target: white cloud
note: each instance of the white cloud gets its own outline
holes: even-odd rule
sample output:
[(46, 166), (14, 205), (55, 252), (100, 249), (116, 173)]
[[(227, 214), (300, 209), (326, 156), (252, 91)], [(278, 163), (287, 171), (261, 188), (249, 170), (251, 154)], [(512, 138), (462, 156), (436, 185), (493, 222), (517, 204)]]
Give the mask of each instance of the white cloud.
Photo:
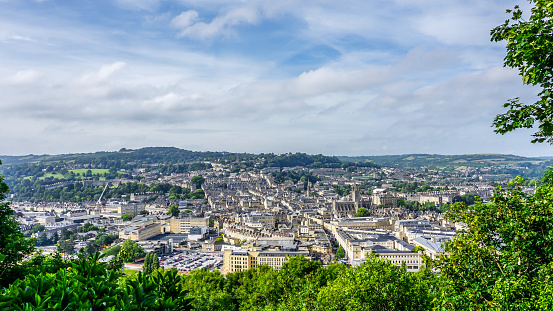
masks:
[(194, 10), (189, 10), (184, 12), (183, 12), (171, 20), (171, 24), (173, 27), (180, 28), (186, 28), (190, 26), (198, 20), (198, 12)]
[(8, 31), (0, 31), (0, 42), (13, 41), (18, 41), (33, 42), (37, 42), (37, 40), (27, 36), (17, 34), (6, 32)]
[(116, 3), (122, 7), (125, 8), (133, 10), (141, 10), (152, 11), (158, 7), (160, 3), (160, 0), (115, 0)]
[(27, 84), (35, 82), (38, 79), (42, 77), (41, 73), (32, 69), (27, 69), (29, 70), (25, 70), (19, 71), (14, 75), (10, 77), (7, 79), (8, 83), (13, 84)]
[[(529, 135), (496, 136), (490, 126), (494, 115), (501, 112), (501, 103), (516, 95), (530, 100), (536, 91), (522, 86), (516, 72), (501, 68), (502, 46), (484, 41), (489, 25), (503, 22), (503, 3), (487, 1), (479, 7), (479, 1), (400, 0), (384, 2), (356, 1), (335, 2), (329, 1), (243, 1), (239, 2), (184, 0), (174, 2), (117, 0), (118, 5), (132, 11), (113, 10), (114, 18), (105, 24), (72, 17), (81, 8), (71, 7), (68, 14), (34, 15), (33, 10), (0, 11), (1, 77), (0, 132), (14, 133), (2, 141), (0, 154), (91, 151), (150, 145), (171, 145), (199, 150), (225, 150), (243, 152), (277, 152), (300, 151), (331, 154), (372, 154), (421, 152), (444, 153), (499, 152), (519, 146), (520, 153), (544, 153), (552, 148), (529, 145)], [(319, 45), (337, 52), (317, 62), (309, 62)], [(274, 45), (264, 46), (266, 38), (278, 40)], [(27, 42), (37, 39), (37, 48), (30, 49)], [(175, 31), (179, 36), (198, 40), (183, 40), (174, 36)], [(462, 7), (459, 19), (452, 14)]]
[(190, 37), (196, 39), (207, 39), (222, 35), (228, 35), (232, 33), (233, 26), (244, 24), (254, 24), (258, 23), (260, 19), (259, 13), (256, 8), (246, 7), (238, 7), (230, 10), (219, 15), (207, 23), (199, 21), (199, 16), (197, 12), (193, 10), (186, 11), (175, 17), (171, 22), (172, 27), (180, 28), (179, 37)]
[(127, 66), (125, 62), (114, 62), (114, 63), (106, 65), (101, 66), (101, 67), (97, 72), (84, 75), (79, 80), (86, 83), (96, 83), (104, 81), (123, 69), (123, 68)]

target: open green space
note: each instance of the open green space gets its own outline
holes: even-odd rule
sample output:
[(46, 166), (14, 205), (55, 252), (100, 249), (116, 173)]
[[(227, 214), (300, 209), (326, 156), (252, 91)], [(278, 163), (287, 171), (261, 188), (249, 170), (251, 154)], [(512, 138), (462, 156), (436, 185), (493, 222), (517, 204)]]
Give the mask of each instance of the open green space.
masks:
[[(78, 180), (86, 179), (90, 179), (90, 177), (84, 177), (85, 174), (90, 170), (92, 175), (100, 174), (101, 175), (108, 173), (109, 173), (109, 169), (71, 169), (73, 170), (68, 170), (68, 172), (72, 172), (76, 175), (77, 174), (79, 174), (79, 176), (75, 176), (75, 179)], [(56, 173), (47, 173), (40, 177), (38, 177), (38, 180), (43, 180), (47, 178), (51, 177), (59, 179), (65, 179), (69, 177), (69, 175), (64, 176), (64, 175), (58, 172), (54, 172)], [(33, 177), (31, 176), (27, 176), (22, 179), (30, 179)], [(102, 176), (97, 179), (101, 180), (105, 180), (106, 178)], [(123, 172), (120, 171), (117, 173), (121, 174), (125, 174), (127, 173)]]
[(82, 175), (83, 174), (84, 174), (90, 170), (92, 174), (100, 174), (109, 173), (109, 169), (71, 169), (73, 170), (69, 170), (69, 172), (72, 172), (76, 174), (78, 173)]
[[(56, 178), (61, 179), (65, 178), (63, 174), (59, 173), (49, 173), (42, 176), (37, 179), (39, 180), (43, 180), (49, 177), (53, 177)], [(27, 176), (23, 178), (26, 179), (30, 179), (33, 177), (31, 176)]]
[(458, 160), (453, 161), (450, 163), (465, 163), (468, 161), (464, 159), (460, 159)]

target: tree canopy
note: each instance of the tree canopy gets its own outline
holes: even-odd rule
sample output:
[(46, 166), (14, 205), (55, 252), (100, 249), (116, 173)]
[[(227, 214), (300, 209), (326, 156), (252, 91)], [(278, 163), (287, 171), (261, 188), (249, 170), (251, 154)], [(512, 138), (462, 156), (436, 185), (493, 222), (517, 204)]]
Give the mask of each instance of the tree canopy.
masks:
[(144, 274), (150, 274), (157, 269), (160, 268), (160, 261), (158, 256), (154, 253), (147, 253), (144, 259), (143, 269), (142, 270)]
[(26, 256), (34, 250), (34, 241), (24, 237), (19, 228), (19, 224), (14, 217), (14, 213), (9, 203), (4, 201), (9, 190), (7, 185), (4, 182), (4, 178), (0, 174), (0, 254), (3, 259), (0, 262), (0, 287), (5, 286), (20, 276), (21, 271), (19, 263)]
[(131, 221), (133, 218), (134, 217), (130, 214), (123, 214), (121, 217), (122, 220), (125, 221)]
[(139, 272), (135, 278), (129, 278), (116, 269), (111, 269), (107, 263), (99, 262), (101, 256), (97, 253), (90, 256), (80, 256), (78, 260), (74, 261), (69, 269), (60, 269), (53, 273), (29, 274), (25, 278), (14, 282), (0, 296), (0, 309), (8, 311), (18, 310), (190, 310), (189, 302), (192, 299), (188, 298), (181, 282), (181, 277), (175, 269), (166, 271), (160, 270), (148, 275)]
[(336, 257), (337, 259), (341, 259), (345, 257), (345, 252), (343, 248), (341, 247), (343, 246), (339, 246), (336, 252)]
[(191, 179), (191, 183), (194, 184), (197, 189), (200, 189), (201, 187), (201, 186), (205, 180), (206, 179), (202, 176), (201, 175), (197, 176), (193, 176)]
[(169, 214), (170, 214), (175, 217), (178, 217), (180, 213), (180, 211), (177, 205), (171, 205), (169, 208)]
[(122, 259), (128, 262), (132, 262), (136, 260), (136, 259), (143, 258), (145, 257), (145, 253), (143, 248), (134, 241), (128, 239), (123, 242), (123, 244), (121, 248), (120, 254), (124, 254)]
[(467, 310), (485, 309), (496, 310), (553, 310), (553, 285), (551, 279), (553, 272), (553, 203), (553, 170), (545, 174), (542, 186), (537, 188), (533, 196), (522, 192), (522, 179), (513, 180), (506, 189), (500, 189), (495, 192), (492, 203), (487, 203), (477, 200), (475, 205), (468, 207), (463, 203), (454, 204), (447, 215), (449, 220), (466, 224), (466, 228), (458, 233), (451, 243), (446, 244), (445, 253), (437, 262), (437, 268), (441, 269), (440, 282), (440, 296), (437, 301), (444, 309)]
[(366, 217), (370, 216), (370, 211), (363, 207), (360, 207), (353, 216), (356, 217)]
[(507, 54), (504, 60), (504, 66), (518, 70), (524, 84), (539, 86), (541, 90), (538, 94), (539, 98), (535, 103), (529, 104), (520, 103), (519, 98), (509, 100), (504, 106), (508, 111), (495, 117), (493, 124), (496, 133), (504, 134), (520, 128), (532, 128), (537, 124), (537, 132), (533, 134), (532, 143), (543, 142), (553, 143), (553, 56), (551, 52), (553, 48), (553, 8), (550, 0), (530, 0), (534, 5), (531, 10), (530, 16), (526, 21), (519, 6), (507, 10), (511, 17), (491, 31), (491, 41), (506, 41)]

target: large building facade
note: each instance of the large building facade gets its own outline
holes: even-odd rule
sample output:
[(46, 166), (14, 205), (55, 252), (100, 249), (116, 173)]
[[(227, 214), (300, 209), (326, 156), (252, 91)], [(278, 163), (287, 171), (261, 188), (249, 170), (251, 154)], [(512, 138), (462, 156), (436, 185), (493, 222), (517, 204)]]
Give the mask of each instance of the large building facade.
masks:
[(170, 229), (171, 233), (190, 233), (190, 228), (197, 227), (209, 227), (209, 217), (182, 217), (184, 218), (170, 219)]
[(224, 274), (241, 271), (256, 267), (262, 265), (267, 265), (276, 269), (280, 269), (282, 266), (290, 257), (303, 256), (310, 259), (309, 252), (293, 251), (259, 251), (237, 250), (226, 250), (223, 255), (223, 269), (222, 273)]
[(119, 238), (126, 239), (130, 239), (134, 241), (141, 241), (146, 240), (154, 236), (161, 234), (161, 227), (160, 223), (151, 223), (149, 224), (143, 224), (131, 225), (126, 227), (119, 231)]

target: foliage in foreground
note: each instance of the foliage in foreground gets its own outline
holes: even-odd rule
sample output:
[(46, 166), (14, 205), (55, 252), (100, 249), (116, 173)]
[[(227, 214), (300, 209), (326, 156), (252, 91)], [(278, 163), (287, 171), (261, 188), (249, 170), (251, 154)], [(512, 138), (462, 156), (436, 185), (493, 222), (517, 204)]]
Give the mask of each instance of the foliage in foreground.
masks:
[(495, 132), (502, 134), (521, 128), (532, 128), (537, 124), (537, 132), (533, 134), (532, 143), (543, 142), (553, 143), (553, 122), (551, 117), (553, 113), (553, 78), (552, 69), (553, 65), (551, 51), (553, 47), (553, 40), (551, 34), (553, 27), (553, 7), (551, 0), (529, 0), (533, 6), (528, 19), (517, 4), (513, 10), (506, 10), (512, 16), (502, 24), (491, 31), (491, 41), (506, 41), (507, 54), (504, 60), (504, 66), (518, 70), (524, 84), (537, 86), (541, 89), (538, 95), (539, 99), (535, 103), (529, 104), (520, 103), (519, 98), (511, 99), (503, 106), (509, 110), (505, 113), (496, 116), (493, 124), (496, 128)]
[(267, 266), (262, 266), (244, 271), (228, 274), (226, 278), (217, 272), (195, 271), (183, 278), (185, 287), (190, 293), (194, 310), (393, 310), (427, 310), (431, 308), (432, 295), (430, 289), (435, 277), (428, 269), (415, 273), (406, 272), (405, 267), (398, 267), (379, 257), (370, 256), (365, 263), (355, 268), (348, 268), (340, 264), (331, 265), (325, 268), (318, 262), (299, 257), (293, 258), (278, 271)]
[(3, 202), (9, 190), (7, 186), (4, 182), (4, 178), (0, 174), (0, 254), (3, 258), (0, 261), (0, 287), (6, 286), (15, 280), (23, 271), (20, 263), (24, 257), (31, 253), (34, 249), (34, 240), (25, 238), (19, 229), (19, 225), (14, 217), (14, 213), (8, 202)]
[(436, 267), (441, 270), (439, 281), (440, 294), (436, 301), (437, 309), (454, 310), (553, 310), (553, 170), (545, 174), (542, 186), (537, 188), (534, 195), (525, 194), (521, 188), (523, 180), (518, 178), (510, 183), (507, 189), (498, 189), (495, 193), (491, 205), (480, 201), (468, 209), (464, 204), (454, 205), (449, 215), (450, 220), (466, 224), (466, 229), (458, 233), (455, 239), (446, 246), (447, 255), (443, 255), (437, 262)]
[(22, 280), (18, 280), (5, 289), (0, 298), (0, 310), (12, 310), (120, 310), (189, 310), (189, 301), (180, 281), (181, 277), (176, 270), (159, 270), (150, 275), (139, 273), (136, 278), (127, 278), (119, 271), (108, 269), (108, 264), (99, 262), (100, 256), (98, 252), (96, 255), (82, 256), (72, 264), (71, 268), (59, 270), (55, 273), (41, 273), (37, 275), (29, 274)]

